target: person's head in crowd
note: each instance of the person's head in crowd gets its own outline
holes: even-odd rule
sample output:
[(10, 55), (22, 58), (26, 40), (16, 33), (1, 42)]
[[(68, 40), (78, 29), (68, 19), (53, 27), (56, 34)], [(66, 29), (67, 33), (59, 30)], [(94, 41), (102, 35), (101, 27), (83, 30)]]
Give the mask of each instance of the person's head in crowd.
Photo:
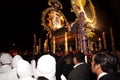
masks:
[(13, 57), (18, 54), (18, 51), (17, 50), (14, 50), (10, 51), (10, 53), (12, 56)]
[(43, 76), (50, 80), (55, 80), (56, 66), (56, 62), (54, 57), (48, 54), (42, 56), (38, 59), (37, 66), (37, 71), (36, 71), (38, 76)]
[(117, 59), (115, 55), (113, 53), (112, 55), (110, 51), (107, 51), (103, 50), (105, 51), (100, 51), (93, 55), (91, 64), (92, 64), (91, 68), (93, 73), (96, 73), (98, 75), (103, 72), (109, 73), (113, 73), (117, 71)]
[(0, 61), (1, 65), (8, 65), (12, 66), (12, 57), (9, 53), (5, 53), (3, 51), (0, 55)]
[(73, 60), (74, 64), (79, 64), (77, 63), (85, 62), (85, 57), (84, 53), (78, 52), (75, 54), (74, 55)]
[(41, 76), (36, 79), (38, 80), (50, 80), (46, 78), (47, 77)]
[(17, 69), (16, 67), (17, 73), (20, 79), (21, 78), (32, 77), (33, 76), (33, 72), (32, 67), (29, 63), (28, 61), (21, 59), (20, 59), (17, 64)]
[(73, 50), (72, 46), (69, 46), (68, 51), (70, 52), (74, 51)]

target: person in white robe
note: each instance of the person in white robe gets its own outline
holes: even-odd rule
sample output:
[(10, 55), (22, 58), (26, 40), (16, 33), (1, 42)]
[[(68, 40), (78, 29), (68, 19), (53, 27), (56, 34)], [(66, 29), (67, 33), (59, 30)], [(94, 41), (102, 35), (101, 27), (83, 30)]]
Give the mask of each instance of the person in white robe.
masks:
[(31, 64), (27, 61), (22, 59), (20, 59), (17, 64), (17, 68), (16, 68), (18, 76), (19, 76), (19, 80), (36, 80), (31, 76), (33, 76), (33, 72)]
[(56, 69), (56, 62), (54, 57), (48, 54), (42, 56), (38, 59), (36, 72), (38, 76), (38, 77), (43, 76), (48, 79), (51, 80), (56, 80), (56, 75), (55, 77)]
[(15, 55), (13, 58), (12, 63), (13, 68), (17, 68), (17, 64), (20, 59), (21, 59), (23, 58), (19, 55)]
[(0, 80), (18, 80), (17, 74), (15, 70), (15, 69), (12, 68), (12, 56), (8, 53), (3, 53), (2, 51), (0, 58), (1, 67), (0, 68)]

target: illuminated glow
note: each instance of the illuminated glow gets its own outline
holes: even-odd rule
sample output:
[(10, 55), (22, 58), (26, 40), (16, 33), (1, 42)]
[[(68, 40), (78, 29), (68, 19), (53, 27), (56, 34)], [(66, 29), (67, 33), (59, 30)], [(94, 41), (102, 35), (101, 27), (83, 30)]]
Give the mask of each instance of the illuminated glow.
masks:
[(87, 22), (92, 23), (90, 24), (95, 25), (96, 24), (96, 20), (95, 11), (94, 7), (91, 1), (89, 0), (71, 0), (71, 3), (73, 10), (77, 17), (79, 17), (80, 12), (84, 12), (85, 17), (86, 21)]
[(102, 48), (101, 38), (99, 36), (99, 50), (103, 49)]
[(86, 55), (85, 58), (85, 62), (88, 63), (88, 60)]
[(101, 41), (101, 38), (99, 36), (99, 41)]
[(64, 15), (60, 10), (61, 8), (62, 10), (62, 4), (57, 0), (49, 0), (48, 2), (48, 6), (49, 4), (50, 8), (45, 9), (43, 13), (42, 14), (42, 19), (41, 17), (42, 22), (43, 23), (41, 23), (48, 32), (50, 32), (50, 33), (55, 31), (65, 26), (67, 21), (67, 20)]

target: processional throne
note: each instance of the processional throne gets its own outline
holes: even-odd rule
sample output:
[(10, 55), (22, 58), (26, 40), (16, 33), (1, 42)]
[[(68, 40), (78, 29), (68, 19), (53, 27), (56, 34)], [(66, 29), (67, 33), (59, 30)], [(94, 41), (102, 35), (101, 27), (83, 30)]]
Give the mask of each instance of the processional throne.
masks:
[(51, 51), (54, 53), (55, 53), (57, 48), (64, 48), (62, 49), (66, 52), (68, 52), (68, 45), (74, 45), (76, 50), (80, 50), (80, 51), (85, 53), (86, 54), (90, 53), (93, 49), (94, 51), (94, 45), (97, 46), (96, 43), (96, 39), (94, 38), (97, 38), (94, 32), (91, 31), (94, 29), (96, 22), (95, 10), (93, 5), (91, 1), (89, 0), (71, 0), (72, 9), (74, 13), (75, 13), (77, 18), (76, 19), (72, 24), (69, 23), (64, 15), (60, 10), (62, 9), (62, 4), (57, 0), (49, 0), (48, 2), (48, 6), (49, 4), (50, 8), (45, 9), (42, 14), (42, 24), (44, 27), (48, 32), (46, 40), (44, 44), (44, 48), (45, 50), (48, 49), (48, 38), (49, 40), (51, 45), (49, 46)]

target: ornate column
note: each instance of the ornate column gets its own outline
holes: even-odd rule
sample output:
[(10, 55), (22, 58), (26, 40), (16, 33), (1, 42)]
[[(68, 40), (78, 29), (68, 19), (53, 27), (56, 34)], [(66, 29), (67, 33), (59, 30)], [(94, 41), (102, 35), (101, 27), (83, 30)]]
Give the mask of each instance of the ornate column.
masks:
[(81, 52), (85, 51), (84, 50), (83, 47), (83, 36), (85, 35), (84, 28), (85, 20), (84, 13), (82, 12), (80, 12), (79, 19), (78, 34), (78, 47)]

